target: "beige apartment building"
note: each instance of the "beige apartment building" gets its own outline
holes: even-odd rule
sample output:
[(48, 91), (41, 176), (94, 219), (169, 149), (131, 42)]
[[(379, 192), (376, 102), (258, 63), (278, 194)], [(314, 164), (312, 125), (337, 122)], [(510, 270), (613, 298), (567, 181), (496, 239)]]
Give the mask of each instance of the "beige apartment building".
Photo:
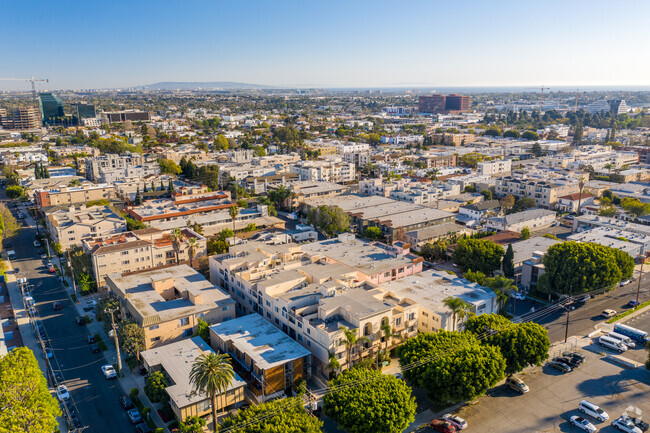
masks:
[(123, 316), (129, 315), (145, 331), (145, 350), (191, 337), (197, 329), (198, 320), (202, 319), (213, 324), (235, 318), (235, 302), (229, 295), (208, 281), (198, 272), (186, 265), (180, 265), (167, 268), (152, 270), (124, 276), (119, 273), (109, 274), (106, 278), (106, 284), (111, 292), (118, 297)]
[[(175, 250), (170, 231), (165, 231), (155, 228), (147, 228), (105, 237), (100, 237), (83, 240), (84, 251), (90, 254), (92, 262), (95, 280), (99, 287), (104, 287), (106, 276), (118, 269), (125, 274), (177, 264), (176, 252), (178, 252), (178, 263), (196, 265), (196, 258), (206, 255), (207, 251), (206, 238), (187, 228), (181, 230), (183, 237), (178, 251)], [(192, 260), (190, 261), (190, 242), (192, 238), (196, 239), (195, 244), (192, 248)]]
[(59, 243), (64, 251), (73, 246), (82, 246), (83, 240), (101, 236), (109, 236), (118, 233), (122, 233), (127, 231), (126, 221), (114, 209), (109, 206), (95, 206), (87, 207), (83, 205), (76, 207), (73, 205), (68, 208), (60, 209), (54, 209), (46, 213), (45, 219), (47, 228), (54, 243)]
[(496, 194), (501, 197), (511, 194), (516, 197), (521, 198), (533, 198), (536, 202), (537, 206), (547, 209), (555, 209), (560, 197), (580, 192), (579, 191), (579, 185), (577, 180), (574, 182), (555, 182), (527, 179), (521, 179), (507, 176), (497, 180), (496, 185)]
[(88, 184), (77, 187), (59, 186), (61, 187), (36, 190), (34, 193), (37, 205), (41, 208), (52, 206), (76, 204), (104, 200), (110, 200), (116, 197), (115, 185), (103, 184)]

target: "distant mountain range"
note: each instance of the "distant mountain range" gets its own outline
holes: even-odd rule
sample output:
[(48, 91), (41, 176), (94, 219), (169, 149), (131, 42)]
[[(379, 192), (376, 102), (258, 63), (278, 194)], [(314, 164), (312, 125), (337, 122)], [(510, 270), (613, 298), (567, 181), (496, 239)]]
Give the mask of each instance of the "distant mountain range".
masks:
[(234, 82), (160, 82), (143, 86), (145, 88), (151, 90), (174, 90), (178, 89), (182, 90), (205, 89), (273, 89), (278, 87), (265, 85)]

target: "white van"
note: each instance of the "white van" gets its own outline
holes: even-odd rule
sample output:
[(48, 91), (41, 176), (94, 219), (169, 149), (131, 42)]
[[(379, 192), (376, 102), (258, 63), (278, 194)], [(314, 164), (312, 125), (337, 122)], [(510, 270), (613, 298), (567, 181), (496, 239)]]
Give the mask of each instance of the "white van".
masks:
[(601, 421), (606, 421), (609, 417), (607, 413), (598, 406), (585, 400), (580, 402), (578, 409), (582, 412), (588, 415)]
[(628, 347), (620, 341), (607, 336), (601, 336), (597, 342), (602, 346), (612, 350), (617, 351), (621, 353), (627, 351)]
[(25, 296), (25, 304), (27, 307), (31, 307), (35, 305), (35, 302), (32, 296)]
[(611, 338), (619, 341), (630, 348), (635, 348), (635, 343), (628, 337), (619, 333), (611, 332), (606, 335)]

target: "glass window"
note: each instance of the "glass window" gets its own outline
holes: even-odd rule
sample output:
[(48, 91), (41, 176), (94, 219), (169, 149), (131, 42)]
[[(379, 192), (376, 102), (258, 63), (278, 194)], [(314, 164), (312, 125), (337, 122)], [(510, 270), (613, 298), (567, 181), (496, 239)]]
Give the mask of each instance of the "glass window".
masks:
[(152, 325), (154, 326), (150, 326), (149, 329), (151, 331), (155, 330), (159, 328), (159, 325)]
[(189, 325), (189, 318), (182, 318), (180, 319), (179, 320), (179, 325), (181, 326), (185, 326)]

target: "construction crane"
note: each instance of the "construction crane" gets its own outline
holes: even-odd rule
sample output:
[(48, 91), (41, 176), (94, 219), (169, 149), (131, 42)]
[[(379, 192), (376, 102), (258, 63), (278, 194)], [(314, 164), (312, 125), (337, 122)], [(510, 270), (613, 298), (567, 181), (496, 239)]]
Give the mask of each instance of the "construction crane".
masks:
[(35, 79), (33, 74), (31, 78), (0, 78), (0, 80), (11, 81), (26, 81), (31, 82), (33, 102), (34, 104), (34, 108), (38, 108), (37, 101), (37, 96), (35, 84), (37, 82), (44, 82), (49, 83), (49, 79)]
[(542, 85), (542, 86), (540, 89), (541, 93), (540, 94), (540, 117), (541, 117), (543, 110), (543, 91), (546, 90), (550, 90), (550, 88), (547, 88)]
[(577, 108), (578, 100), (579, 95), (585, 94), (587, 92), (581, 92), (580, 89), (576, 89), (575, 97), (575, 101), (574, 112), (577, 112)]

